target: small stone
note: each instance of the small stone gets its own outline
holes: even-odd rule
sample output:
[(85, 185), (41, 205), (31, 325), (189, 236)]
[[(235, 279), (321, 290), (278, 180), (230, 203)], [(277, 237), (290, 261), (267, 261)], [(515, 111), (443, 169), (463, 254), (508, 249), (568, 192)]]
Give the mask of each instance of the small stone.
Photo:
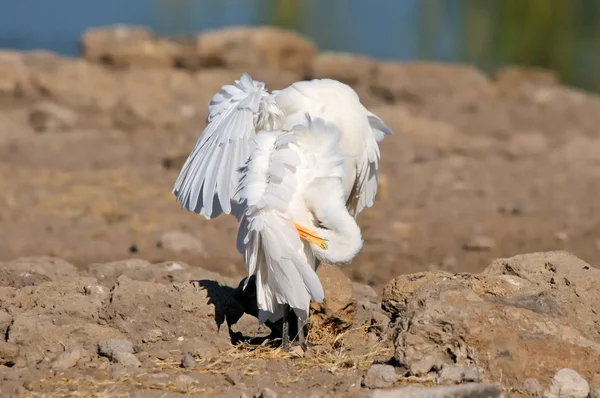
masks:
[(157, 247), (177, 253), (183, 253), (185, 252), (195, 254), (200, 254), (204, 252), (204, 248), (202, 242), (192, 235), (188, 233), (180, 231), (168, 231), (161, 235), (157, 242)]
[(362, 385), (369, 388), (383, 388), (391, 386), (398, 378), (395, 370), (393, 366), (389, 365), (381, 364), (373, 364), (368, 370), (362, 382)]
[(250, 398), (250, 395), (244, 391), (241, 392), (239, 397), (242, 398)]
[(191, 354), (187, 353), (182, 358), (180, 366), (183, 368), (192, 369), (196, 367), (196, 360)]
[(133, 354), (134, 352), (133, 344), (129, 340), (112, 339), (108, 339), (110, 340), (105, 340), (98, 343), (98, 353), (103, 356), (113, 359), (116, 353), (128, 353)]
[(80, 346), (72, 346), (58, 356), (51, 366), (52, 369), (58, 371), (62, 371), (70, 368), (76, 365), (77, 361), (83, 356), (83, 350)]
[(590, 391), (589, 385), (586, 380), (573, 369), (563, 368), (556, 372), (552, 379), (548, 388), (543, 395), (544, 398), (587, 398)]
[(495, 247), (495, 239), (482, 235), (478, 235), (469, 240), (466, 244), (462, 245), (464, 250), (473, 251), (488, 251)]
[(169, 358), (170, 356), (169, 352), (165, 350), (157, 350), (155, 354), (156, 358), (160, 360), (165, 360)]
[(162, 335), (162, 331), (159, 329), (151, 329), (146, 332), (142, 338), (142, 343), (154, 343), (161, 339)]
[(188, 375), (183, 374), (179, 374), (175, 379), (175, 384), (177, 387), (181, 389), (186, 390), (190, 389), (193, 385), (198, 383), (198, 381), (194, 378)]
[(379, 311), (374, 311), (372, 315), (372, 319), (374, 323), (382, 326), (386, 327), (388, 326), (390, 322), (390, 318), (385, 314)]
[(431, 355), (428, 355), (420, 360), (411, 364), (410, 369), (411, 374), (418, 377), (427, 375), (430, 371), (437, 371), (441, 369), (444, 363), (437, 358)]
[(225, 377), (226, 381), (233, 385), (236, 385), (240, 384), (242, 378), (240, 374), (239, 373), (234, 371), (230, 371), (225, 374)]
[(462, 382), (474, 382), (479, 383), (482, 381), (481, 374), (479, 367), (475, 365), (470, 365), (472, 366), (465, 366), (463, 367), (463, 371)]
[(111, 373), (111, 377), (113, 381), (117, 381), (130, 375), (130, 371), (127, 367), (122, 364), (117, 363), (113, 363), (111, 367), (112, 371)]
[(589, 398), (600, 398), (600, 387), (591, 390), (589, 396)]
[(522, 390), (526, 393), (533, 396), (541, 396), (543, 391), (543, 389), (540, 383), (537, 379), (533, 378), (527, 378), (523, 383)]
[(261, 391), (260, 398), (278, 398), (278, 394), (270, 388), (266, 387), (262, 392)]
[(463, 367), (459, 365), (449, 365), (445, 364), (439, 372), (438, 379), (440, 384), (459, 383), (463, 380), (463, 376), (464, 372)]
[(115, 362), (120, 364), (128, 368), (141, 367), (141, 363), (140, 362), (134, 354), (127, 352), (116, 352), (112, 357), (112, 358)]
[(216, 346), (207, 341), (195, 338), (184, 340), (181, 345), (181, 349), (183, 352), (187, 352), (197, 358), (209, 359), (218, 356), (218, 350)]
[(305, 351), (300, 345), (296, 345), (292, 347), (291, 348), (289, 352), (291, 357), (294, 358), (301, 358), (305, 356)]
[(86, 295), (91, 296), (103, 296), (107, 294), (106, 290), (103, 286), (99, 285), (88, 285), (84, 287), (84, 291)]

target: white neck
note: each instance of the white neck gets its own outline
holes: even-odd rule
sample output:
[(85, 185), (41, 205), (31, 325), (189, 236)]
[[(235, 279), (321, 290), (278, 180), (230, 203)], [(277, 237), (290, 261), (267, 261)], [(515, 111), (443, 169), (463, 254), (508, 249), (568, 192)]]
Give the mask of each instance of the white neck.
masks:
[[(326, 240), (326, 249), (321, 248), (314, 244), (310, 244), (312, 251), (319, 260), (334, 265), (348, 264), (358, 253), (362, 246), (363, 242), (360, 229), (355, 220), (348, 212), (346, 208), (340, 181), (335, 179), (321, 179), (318, 184), (313, 183), (308, 192), (307, 203), (321, 225), (316, 228), (316, 235)], [(331, 181), (337, 182), (332, 190)]]

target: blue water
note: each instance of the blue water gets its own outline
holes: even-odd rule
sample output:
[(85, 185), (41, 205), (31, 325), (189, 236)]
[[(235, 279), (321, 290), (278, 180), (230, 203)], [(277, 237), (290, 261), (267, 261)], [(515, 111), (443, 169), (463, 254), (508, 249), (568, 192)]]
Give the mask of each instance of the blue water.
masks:
[[(200, 0), (196, 1), (176, 0), (57, 0), (50, 1), (30, 0), (10, 1), (2, 0), (0, 4), (0, 47), (23, 50), (47, 49), (66, 55), (79, 55), (79, 36), (89, 27), (117, 24), (129, 24), (149, 27), (156, 33), (162, 35), (188, 35), (205, 30), (235, 25), (259, 25), (271, 23), (268, 13), (268, 2), (257, 0)], [(413, 59), (419, 57), (419, 0), (315, 0), (303, 2), (302, 15), (295, 29), (313, 39), (321, 49), (354, 52), (384, 59)], [(458, 7), (451, 7), (443, 21), (446, 33), (438, 46), (439, 58), (449, 60), (455, 59), (456, 38), (452, 34), (459, 22)]]
[[(149, 28), (159, 35), (191, 35), (205, 30), (238, 25), (282, 25), (296, 30), (314, 40), (321, 50), (346, 51), (388, 60), (428, 60), (472, 63), (488, 71), (507, 64), (524, 64), (554, 68), (566, 82), (586, 88), (600, 89), (600, 0), (524, 0), (520, 2), (505, 0), (117, 0), (0, 0), (0, 47), (22, 50), (47, 49), (61, 54), (75, 56), (80, 54), (79, 39), (86, 28), (118, 24), (142, 25)], [(286, 5), (292, 4), (291, 17), (282, 19), (278, 13)]]

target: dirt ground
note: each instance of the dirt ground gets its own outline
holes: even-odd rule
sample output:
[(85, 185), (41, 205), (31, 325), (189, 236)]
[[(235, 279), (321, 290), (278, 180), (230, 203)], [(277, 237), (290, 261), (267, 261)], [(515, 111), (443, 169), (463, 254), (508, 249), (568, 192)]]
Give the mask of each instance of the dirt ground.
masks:
[[(393, 128), (395, 135), (381, 142), (381, 184), (375, 206), (358, 216), (366, 244), (358, 257), (344, 269), (353, 280), (379, 287), (397, 274), (423, 270), (478, 271), (494, 258), (539, 250), (565, 249), (596, 266), (600, 252), (600, 177), (600, 100), (594, 95), (579, 92), (556, 84), (507, 76), (494, 81), (469, 68), (424, 64), (382, 64), (402, 78), (395, 92), (382, 94), (375, 83), (367, 90), (358, 88), (364, 102)], [(36, 85), (44, 79), (44, 91), (18, 97), (5, 95), (0, 103), (0, 235), (0, 260), (7, 260), (26, 255), (56, 255), (82, 267), (90, 263), (137, 257), (155, 261), (180, 260), (231, 276), (242, 277), (245, 271), (240, 254), (235, 250), (236, 221), (228, 216), (209, 221), (181, 209), (170, 192), (180, 167), (203, 128), (207, 100), (222, 85), (238, 77), (238, 71), (211, 70), (188, 73), (168, 69), (112, 71), (85, 63), (56, 59), (51, 60), (58, 73), (49, 70), (48, 61), (31, 63)], [(201, 250), (178, 250), (156, 244), (164, 233), (178, 231), (193, 235), (201, 244)], [(269, 87), (276, 88), (295, 80), (295, 76), (262, 73), (276, 82)], [(125, 85), (119, 92), (107, 83)]]
[[(600, 97), (565, 87), (546, 72), (507, 68), (489, 77), (466, 65), (379, 62), (349, 55), (313, 54), (307, 67), (305, 57), (296, 60), (304, 68), (300, 71), (288, 65), (267, 65), (224, 62), (187, 70), (153, 65), (116, 67), (39, 52), (25, 54), (0, 51), (0, 237), (0, 262), (37, 254), (62, 258), (84, 271), (93, 263), (142, 258), (152, 263), (181, 262), (229, 277), (233, 286), (246, 274), (242, 259), (235, 246), (237, 226), (233, 217), (224, 216), (208, 221), (179, 207), (171, 191), (180, 167), (204, 127), (208, 100), (223, 84), (229, 84), (246, 70), (275, 90), (303, 78), (332, 77), (348, 82), (357, 90), (363, 102), (395, 131), (380, 144), (382, 161), (380, 186), (375, 205), (358, 216), (365, 243), (360, 255), (342, 271), (353, 281), (372, 286), (378, 294), (389, 280), (401, 274), (427, 270), (444, 270), (452, 273), (481, 271), (493, 259), (534, 251), (567, 250), (593, 266), (600, 266), (600, 145)], [(365, 366), (362, 362), (351, 372), (342, 372), (334, 382), (325, 366), (322, 375), (313, 374), (315, 386), (339, 384), (344, 392), (352, 390)], [(179, 362), (180, 352), (158, 360), (167, 370)], [(260, 362), (262, 373), (273, 362)], [(365, 363), (373, 363), (372, 349)], [(285, 374), (305, 377), (297, 371)], [(256, 380), (254, 391), (261, 391)]]

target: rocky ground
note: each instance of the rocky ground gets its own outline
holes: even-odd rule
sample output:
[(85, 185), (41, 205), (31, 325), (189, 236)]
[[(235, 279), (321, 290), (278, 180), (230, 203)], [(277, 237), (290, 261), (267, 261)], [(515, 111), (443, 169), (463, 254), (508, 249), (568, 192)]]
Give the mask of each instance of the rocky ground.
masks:
[[(214, 395), (364, 396), (366, 390), (408, 384), (493, 383), (506, 394), (532, 394), (570, 382), (598, 386), (598, 302), (600, 231), (600, 107), (599, 97), (561, 85), (550, 72), (507, 68), (490, 77), (467, 65), (380, 62), (354, 55), (319, 52), (311, 42), (292, 33), (269, 28), (240, 28), (205, 33), (193, 39), (157, 38), (142, 28), (89, 30), (82, 39), (83, 59), (68, 59), (42, 51), (23, 53), (0, 50), (0, 236), (1, 283), (0, 322), (6, 337), (0, 347), (2, 394), (115, 396), (136, 391), (143, 396), (191, 393)], [(246, 71), (275, 90), (303, 78), (332, 77), (354, 86), (364, 103), (396, 132), (382, 143), (381, 183), (376, 205), (359, 216), (366, 245), (351, 266), (325, 272), (344, 272), (349, 279), (322, 275), (332, 293), (327, 308), (314, 308), (312, 338), (317, 345), (299, 358), (286, 359), (287, 353), (244, 342), (242, 336), (268, 335), (249, 314), (243, 315), (236, 289), (245, 269), (235, 246), (236, 223), (228, 216), (209, 221), (181, 209), (170, 192), (180, 167), (202, 130), (210, 96)], [(454, 388), (475, 388), (471, 396), (497, 396), (496, 387), (461, 385)], [(517, 254), (558, 250), (574, 253), (578, 258), (559, 252), (492, 261)], [(581, 377), (565, 372), (552, 376), (561, 368), (573, 368)]]

